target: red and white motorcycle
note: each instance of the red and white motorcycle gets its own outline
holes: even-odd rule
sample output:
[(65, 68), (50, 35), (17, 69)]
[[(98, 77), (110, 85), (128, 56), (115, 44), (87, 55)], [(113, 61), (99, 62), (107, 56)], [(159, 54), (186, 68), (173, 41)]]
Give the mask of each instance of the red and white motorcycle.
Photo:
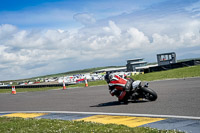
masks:
[[(134, 80), (130, 78), (128, 79), (125, 78), (121, 76), (120, 75), (121, 79), (125, 79), (126, 83), (123, 90), (113, 86), (109, 87), (110, 93), (113, 97), (114, 96), (118, 97), (118, 101), (121, 102), (127, 103), (129, 99), (130, 100), (137, 101), (143, 99), (143, 100), (154, 101), (157, 99), (157, 93), (153, 90), (149, 88), (148, 87), (148, 83), (144, 84), (146, 85), (141, 85), (141, 81), (139, 80), (134, 81)], [(109, 74), (107, 78), (106, 76), (105, 79), (106, 79), (108, 84), (111, 82), (112, 82), (109, 78)], [(119, 80), (117, 81), (120, 81), (120, 77)]]

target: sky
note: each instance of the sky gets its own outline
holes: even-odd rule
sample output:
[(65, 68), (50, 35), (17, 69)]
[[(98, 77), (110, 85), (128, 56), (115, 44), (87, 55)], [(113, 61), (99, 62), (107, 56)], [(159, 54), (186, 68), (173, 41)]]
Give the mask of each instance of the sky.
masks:
[(141, 58), (150, 63), (157, 62), (156, 54), (171, 52), (176, 52), (177, 59), (200, 58), (200, 1), (198, 0), (118, 0), (7, 0), (1, 1), (0, 8), (0, 81), (28, 78), (39, 76), (89, 68), (107, 66), (125, 66), (128, 59)]

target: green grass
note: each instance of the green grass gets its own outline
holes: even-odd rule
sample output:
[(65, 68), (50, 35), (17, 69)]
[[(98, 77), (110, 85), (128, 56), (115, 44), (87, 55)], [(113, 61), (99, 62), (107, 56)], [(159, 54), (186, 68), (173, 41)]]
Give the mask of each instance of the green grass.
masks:
[(147, 127), (140, 127), (132, 128), (122, 125), (108, 124), (90, 123), (92, 122), (75, 121), (59, 120), (53, 119), (55, 120), (47, 119), (30, 119), (18, 118), (0, 117), (0, 132), (3, 133), (47, 133), (75, 133), (180, 133), (179, 131), (173, 130), (160, 130)]
[[(10, 118), (0, 117), (0, 132), (3, 133), (11, 132), (12, 133), (28, 133), (35, 132), (39, 133), (48, 132), (74, 132), (80, 133), (79, 132), (91, 133), (95, 132), (96, 133), (103, 133), (107, 132), (112, 133), (116, 133), (120, 132), (127, 133), (167, 133), (179, 133), (178, 131), (170, 130), (161, 130), (149, 128), (140, 127), (132, 128), (125, 126), (121, 125), (107, 124), (102, 124), (86, 122), (80, 121), (82, 122), (72, 121), (55, 120), (41, 119), (32, 119), (14, 118)], [(200, 65), (196, 65), (198, 66), (187, 67), (158, 72), (154, 72), (141, 75), (138, 75), (132, 76), (133, 79), (138, 80), (147, 81), (158, 80), (167, 79), (180, 78), (195, 77), (199, 77), (200, 75)], [(25, 89), (23, 88), (17, 89), (16, 88), (17, 92), (32, 91), (43, 91), (51, 89), (62, 89), (62, 87), (47, 87), (43, 88), (30, 88)], [(107, 85), (105, 81), (95, 81), (91, 82), (88, 82), (89, 86), (103, 85)], [(86, 85), (83, 83), (81, 84), (66, 86), (67, 88), (74, 87), (83, 87)], [(11, 89), (0, 89), (0, 93), (11, 93)]]
[[(19, 92), (30, 92), (39, 91), (43, 91), (55, 89), (60, 89), (63, 87), (44, 87), (42, 88), (16, 88), (16, 92), (18, 93)], [(11, 93), (12, 90), (10, 89), (0, 89), (0, 93)]]
[[(30, 92), (39, 91), (43, 91), (55, 89), (62, 89), (61, 85), (60, 87), (50, 87), (36, 88), (16, 88), (16, 92), (18, 93), (19, 92)], [(106, 81), (102, 80), (97, 80), (99, 81), (94, 81), (88, 82), (89, 86), (105, 85), (106, 85)], [(85, 83), (80, 83), (78, 84), (66, 86), (66, 88), (82, 87), (85, 87)], [(0, 93), (11, 93), (12, 90), (10, 89), (0, 89)]]
[(195, 65), (197, 66), (186, 67), (175, 69), (168, 70), (166, 71), (154, 72), (141, 75), (138, 75), (132, 76), (130, 77), (136, 80), (149, 81), (158, 80), (169, 79), (180, 78), (195, 77), (199, 77), (200, 75), (200, 65)]
[[(98, 81), (94, 81), (88, 82), (88, 85), (91, 86), (106, 85), (107, 84), (105, 80), (96, 80)], [(85, 83), (79, 83), (81, 84), (69, 85), (69, 87), (85, 87)]]
[[(170, 79), (179, 78), (196, 77), (200, 77), (200, 65), (196, 65), (196, 66), (187, 67), (175, 69), (173, 69), (165, 71), (155, 72), (138, 75), (132, 76), (130, 77), (133, 78), (135, 80), (148, 81), (159, 80)], [(19, 92), (39, 91), (43, 91), (53, 89), (62, 89), (62, 87), (45, 87), (43, 88), (17, 88), (16, 91)], [(94, 81), (88, 82), (89, 87), (90, 86), (105, 85), (107, 84), (104, 80), (100, 80), (98, 81)], [(76, 87), (85, 87), (85, 84), (83, 83), (79, 83), (81, 84), (78, 84), (66, 86), (67, 88)], [(0, 89), (0, 93), (11, 93), (11, 89)]]

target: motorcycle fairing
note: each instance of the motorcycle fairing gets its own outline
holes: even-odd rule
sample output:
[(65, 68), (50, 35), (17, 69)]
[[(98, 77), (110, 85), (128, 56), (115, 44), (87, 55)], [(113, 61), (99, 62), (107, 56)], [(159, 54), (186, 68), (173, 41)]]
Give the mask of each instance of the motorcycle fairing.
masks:
[(132, 85), (133, 89), (136, 89), (139, 85), (140, 87), (141, 81), (140, 80), (137, 80), (133, 82)]

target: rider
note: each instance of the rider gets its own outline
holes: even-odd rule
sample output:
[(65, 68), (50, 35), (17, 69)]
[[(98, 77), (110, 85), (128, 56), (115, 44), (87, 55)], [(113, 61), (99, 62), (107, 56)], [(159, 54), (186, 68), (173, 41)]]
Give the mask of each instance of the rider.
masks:
[(107, 73), (105, 77), (105, 79), (107, 82), (109, 87), (110, 93), (112, 96), (116, 95), (118, 97), (119, 101), (124, 101), (128, 100), (126, 96), (128, 95), (128, 94), (132, 89), (132, 84), (134, 80), (132, 79), (130, 79), (126, 78), (126, 76), (122, 74), (118, 73), (110, 73), (112, 74)]

